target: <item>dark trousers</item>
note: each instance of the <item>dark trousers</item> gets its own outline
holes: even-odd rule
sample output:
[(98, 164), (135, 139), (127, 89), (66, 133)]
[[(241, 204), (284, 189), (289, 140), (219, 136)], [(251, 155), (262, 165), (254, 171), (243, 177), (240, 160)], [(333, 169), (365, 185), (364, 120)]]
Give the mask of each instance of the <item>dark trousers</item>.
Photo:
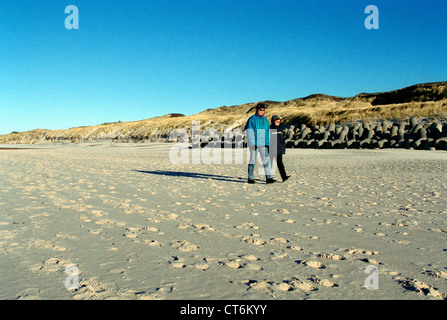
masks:
[(282, 179), (284, 180), (286, 177), (286, 173), (285, 168), (283, 162), (283, 155), (281, 154), (277, 154), (275, 155), (271, 155), (271, 165), (273, 168), (273, 160), (277, 159), (276, 160), (276, 163), (280, 173)]

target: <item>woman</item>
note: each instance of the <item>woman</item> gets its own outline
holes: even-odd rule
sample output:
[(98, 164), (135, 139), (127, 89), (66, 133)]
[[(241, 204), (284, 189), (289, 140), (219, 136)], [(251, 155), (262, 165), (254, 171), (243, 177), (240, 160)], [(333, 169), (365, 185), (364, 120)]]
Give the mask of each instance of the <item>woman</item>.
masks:
[(270, 146), (271, 150), (270, 152), (271, 164), (273, 168), (273, 161), (275, 158), (283, 182), (290, 178), (286, 173), (282, 158), (286, 151), (286, 147), (284, 133), (283, 129), (280, 127), (281, 119), (278, 115), (273, 115), (271, 119), (271, 125), (270, 129), (271, 133)]

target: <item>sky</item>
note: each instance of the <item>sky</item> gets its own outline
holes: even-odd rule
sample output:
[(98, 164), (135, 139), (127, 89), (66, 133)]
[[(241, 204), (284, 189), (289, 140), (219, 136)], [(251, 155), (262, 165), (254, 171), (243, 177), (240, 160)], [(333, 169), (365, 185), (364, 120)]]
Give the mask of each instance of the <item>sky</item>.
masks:
[[(364, 92), (372, 93), (394, 90), (415, 84), (447, 80), (447, 0), (410, 1), (390, 0), (180, 0), (9, 0), (0, 3), (0, 134), (41, 128), (52, 130), (120, 121), (135, 121), (171, 113), (194, 114), (206, 109), (267, 100), (286, 101), (318, 93), (348, 97)], [(378, 10), (377, 29), (366, 29), (365, 24), (373, 12), (364, 13), (367, 5), (374, 5)], [(74, 22), (72, 12), (64, 13), (69, 4), (78, 7), (79, 29), (67, 29), (64, 21)]]

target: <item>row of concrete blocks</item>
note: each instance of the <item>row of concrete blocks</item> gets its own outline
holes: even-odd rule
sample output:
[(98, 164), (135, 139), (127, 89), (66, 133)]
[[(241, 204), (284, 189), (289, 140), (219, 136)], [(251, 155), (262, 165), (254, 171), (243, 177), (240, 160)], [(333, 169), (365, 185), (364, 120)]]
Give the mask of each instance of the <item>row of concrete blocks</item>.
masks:
[[(298, 125), (292, 125), (285, 129), (286, 148), (313, 148), (322, 149), (365, 148), (369, 149), (398, 148), (429, 150), (447, 150), (447, 124), (440, 121), (434, 121), (420, 120), (412, 118), (408, 121), (402, 121), (358, 122), (354, 124), (338, 124), (332, 123), (326, 126), (318, 125), (309, 127), (304, 124)], [(216, 137), (207, 136), (195, 137), (190, 141), (195, 141), (199, 143), (201, 147), (242, 148), (247, 146), (247, 140), (244, 134), (238, 133), (234, 136), (227, 137), (225, 134), (220, 135), (220, 139), (215, 139)]]
[(311, 128), (305, 125), (295, 126), (291, 126), (285, 130), (287, 148), (308, 148), (327, 149), (360, 148), (371, 149), (394, 148), (400, 148), (424, 150), (447, 150), (447, 124), (438, 121), (422, 122), (412, 117), (408, 122), (400, 122), (382, 121), (377, 123), (365, 122), (361, 122), (350, 125), (341, 124), (343, 125), (330, 124), (326, 126), (314, 126)]

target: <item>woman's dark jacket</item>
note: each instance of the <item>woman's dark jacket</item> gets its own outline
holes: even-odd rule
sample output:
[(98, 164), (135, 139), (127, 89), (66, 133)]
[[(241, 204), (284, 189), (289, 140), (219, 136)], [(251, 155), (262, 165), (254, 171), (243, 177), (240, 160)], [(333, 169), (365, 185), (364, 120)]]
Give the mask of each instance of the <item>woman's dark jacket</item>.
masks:
[(277, 151), (277, 154), (285, 154), (286, 152), (286, 147), (284, 130), (280, 127), (276, 127), (273, 123), (270, 128), (270, 135), (271, 133), (270, 142), (270, 150), (274, 150), (275, 147)]

